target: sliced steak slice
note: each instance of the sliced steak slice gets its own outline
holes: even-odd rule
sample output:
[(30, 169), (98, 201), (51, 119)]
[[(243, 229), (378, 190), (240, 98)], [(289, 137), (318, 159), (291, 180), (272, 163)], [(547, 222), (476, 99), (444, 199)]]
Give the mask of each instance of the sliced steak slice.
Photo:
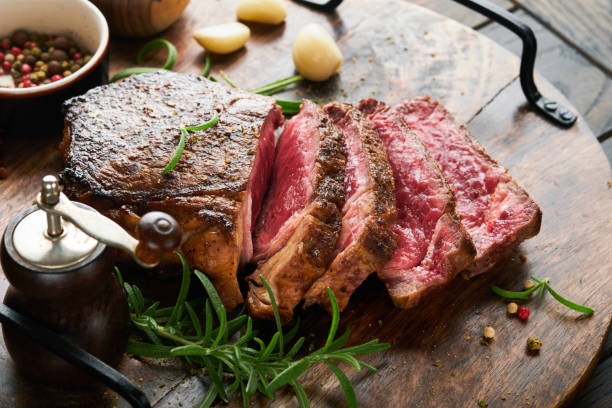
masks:
[(341, 131), (327, 115), (312, 102), (304, 100), (300, 113), (287, 122), (277, 144), (271, 186), (266, 196), (255, 232), (255, 256), (260, 262), (256, 271), (247, 278), (250, 284), (247, 302), (250, 313), (259, 318), (271, 318), (273, 314), (269, 296), (259, 277), (261, 273), (271, 285), (282, 318), (286, 321), (291, 319), (295, 308), (314, 281), (324, 273), (332, 259), (341, 224), (341, 209), (344, 202), (345, 149)]
[[(252, 231), (271, 172), (274, 154), (274, 131), (283, 121), (282, 113), (272, 98), (255, 95), (236, 89), (229, 89), (198, 76), (160, 71), (156, 73), (130, 77), (120, 82), (96, 88), (65, 103), (65, 127), (62, 145), (66, 167), (62, 175), (65, 190), (71, 197), (93, 206), (133, 232), (140, 215), (154, 209), (166, 211), (179, 221), (185, 233), (181, 250), (193, 267), (201, 270), (211, 277), (226, 307), (230, 310), (243, 301), (236, 275), (239, 264), (247, 262), (252, 258)], [(184, 152), (174, 170), (163, 177), (162, 171), (176, 150), (180, 125), (195, 125), (208, 121), (215, 111), (220, 122), (209, 130), (190, 133)], [(166, 263), (176, 263), (176, 257), (171, 257)]]
[(397, 222), (391, 228), (397, 235), (397, 249), (390, 261), (377, 275), (385, 282), (393, 302), (397, 307), (406, 308), (414, 306), (425, 293), (432, 289), (448, 282), (472, 261), (475, 254), (474, 246), (455, 213), (455, 199), (438, 166), (431, 158), (425, 147), (414, 135), (402, 120), (397, 110), (370, 99), (361, 101), (359, 107), (362, 111), (367, 112), (374, 123), (385, 147), (394, 175), (397, 212)]
[(342, 229), (336, 248), (337, 254), (326, 273), (314, 283), (305, 296), (305, 306), (318, 303), (331, 312), (331, 308), (326, 287), (332, 288), (341, 310), (345, 309), (351, 295), (364, 280), (372, 273), (381, 270), (391, 258), (396, 248), (395, 237), (390, 227), (396, 220), (396, 213), (393, 175), (384, 147), (372, 122), (357, 109), (348, 104), (332, 103), (323, 109), (342, 130), (346, 147), (346, 172), (344, 185), (345, 203), (342, 209)]
[(500, 260), (510, 255), (522, 241), (538, 234), (540, 228), (542, 215), (539, 207), (529, 196), (508, 174), (506, 170), (486, 153), (483, 147), (470, 137), (464, 126), (457, 124), (448, 111), (439, 103), (423, 96), (401, 104), (397, 108), (404, 120), (428, 148), (433, 157), (440, 165), (446, 179), (455, 192), (457, 200), (457, 211), (477, 250), (477, 255), (473, 262), (462, 274), (467, 278), (485, 272)]

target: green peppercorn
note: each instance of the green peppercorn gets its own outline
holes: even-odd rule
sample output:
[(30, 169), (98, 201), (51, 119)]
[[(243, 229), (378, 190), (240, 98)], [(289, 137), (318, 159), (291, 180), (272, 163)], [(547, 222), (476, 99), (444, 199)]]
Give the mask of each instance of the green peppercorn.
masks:
[(73, 73), (69, 70), (65, 70), (67, 71), (64, 71), (62, 75), (65, 77), (66, 77), (72, 74)]
[(38, 80), (38, 77), (36, 73), (30, 73), (28, 77), (30, 81), (35, 82)]
[(527, 339), (527, 347), (529, 351), (533, 352), (537, 352), (541, 349), (542, 345), (542, 343), (540, 339), (536, 337), (532, 336)]
[(40, 67), (44, 65), (44, 62), (40, 60), (39, 60), (34, 64), (36, 67)]
[(42, 71), (37, 72), (37, 77), (38, 75), (39, 80), (42, 80), (41, 81), (46, 79), (47, 77), (46, 72), (45, 72), (41, 70)]
[(92, 56), (88, 54), (86, 54), (83, 60), (85, 62), (83, 63), (87, 63), (91, 60)]
[(84, 59), (81, 58), (81, 59), (76, 60), (75, 63), (81, 67), (82, 66), (85, 64)]
[(17, 61), (21, 61), (26, 57), (22, 54), (20, 54), (16, 57)]
[(31, 54), (31, 50), (26, 48), (22, 50), (22, 54), (26, 56), (30, 55)]
[(16, 70), (19, 70), (20, 69), (22, 64), (20, 60), (16, 61), (12, 64), (12, 68)]
[(43, 64), (41, 67), (41, 72), (43, 72), (47, 73), (48, 71), (48, 66), (47, 64)]
[(69, 66), (68, 62), (67, 61), (63, 61), (62, 60), (61, 65), (62, 70), (67, 70)]
[(5, 57), (5, 61), (11, 62), (11, 64), (14, 60), (15, 62), (15, 58), (13, 54), (8, 53)]
[(36, 58), (40, 58), (42, 53), (42, 50), (38, 47), (33, 47), (31, 50), (31, 55), (35, 56)]
[(72, 48), (69, 48), (68, 53), (70, 56), (74, 55), (77, 51), (78, 50), (74, 47), (70, 47)]
[(21, 72), (20, 74), (19, 70), (13, 69), (11, 69), (11, 76), (15, 79), (20, 78), (21, 76)]
[(80, 68), (80, 66), (76, 64), (74, 64), (70, 67), (70, 71), (74, 73), (75, 72)]

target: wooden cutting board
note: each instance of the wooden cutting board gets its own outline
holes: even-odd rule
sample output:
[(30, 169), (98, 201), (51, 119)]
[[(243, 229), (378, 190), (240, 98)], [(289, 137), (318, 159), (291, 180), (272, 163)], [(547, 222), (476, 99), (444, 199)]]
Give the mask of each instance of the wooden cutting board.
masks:
[[(558, 128), (536, 115), (526, 104), (518, 82), (519, 60), (506, 50), (468, 28), (425, 9), (400, 1), (347, 0), (334, 14), (326, 15), (289, 2), (287, 23), (274, 27), (252, 24), (252, 37), (245, 48), (228, 56), (213, 58), (213, 76), (224, 70), (240, 87), (252, 88), (292, 74), (291, 42), (300, 26), (317, 21), (334, 33), (345, 59), (340, 75), (323, 84), (302, 84), (280, 95), (283, 99), (311, 98), (323, 102), (335, 100), (356, 102), (363, 97), (376, 97), (391, 103), (426, 94), (440, 100), (509, 171), (540, 205), (544, 214), (541, 234), (521, 245), (517, 254), (487, 274), (466, 282), (459, 277), (444, 289), (430, 295), (415, 310), (395, 310), (381, 285), (372, 278), (356, 292), (342, 317), (341, 327), (352, 327), (351, 344), (378, 338), (393, 345), (389, 350), (364, 359), (380, 369), (379, 374), (357, 373), (345, 366), (362, 407), (476, 407), (480, 399), (495, 407), (535, 406), (556, 408), (572, 400), (596, 363), (612, 315), (612, 206), (611, 169), (593, 134), (581, 117), (569, 131)], [(3, 230), (10, 218), (31, 202), (44, 174), (58, 172), (63, 166), (56, 148), (59, 134), (20, 135), (7, 139), (4, 158), (10, 177), (0, 182), (0, 226)], [(129, 406), (110, 391), (67, 392), (33, 384), (17, 375), (2, 343), (0, 347), (0, 407)], [(206, 380), (169, 364), (154, 366), (126, 357), (120, 369), (142, 387), (156, 407), (195, 406), (207, 389)], [(195, 27), (235, 20), (233, 1), (192, 1), (183, 17), (162, 36), (177, 45), (179, 56), (175, 71), (199, 73), (203, 66), (204, 51), (189, 37)], [(532, 313), (527, 323), (506, 316), (506, 304), (490, 291), (491, 284), (518, 290), (529, 276), (548, 277), (558, 292), (595, 309), (595, 315), (585, 319), (548, 297), (528, 302)], [(316, 366), (301, 378), (314, 406), (346, 406), (338, 382), (324, 366)], [(114, 40), (111, 49), (111, 74), (135, 64), (134, 58), (143, 41)], [(330, 318), (315, 307), (303, 314), (303, 331), (309, 342), (319, 345)], [(570, 107), (569, 102), (543, 78), (535, 76), (542, 93)], [(528, 336), (538, 336), (544, 343), (539, 356), (527, 355), (525, 345)], [(479, 343), (483, 327), (489, 323), (496, 329), (496, 340), (486, 347)], [(270, 406), (296, 406), (296, 400), (289, 394), (281, 394)], [(151, 66), (166, 59), (162, 52), (151, 61)], [(0, 292), (4, 292), (7, 282), (0, 279)], [(265, 405), (269, 402), (262, 398), (252, 402)]]

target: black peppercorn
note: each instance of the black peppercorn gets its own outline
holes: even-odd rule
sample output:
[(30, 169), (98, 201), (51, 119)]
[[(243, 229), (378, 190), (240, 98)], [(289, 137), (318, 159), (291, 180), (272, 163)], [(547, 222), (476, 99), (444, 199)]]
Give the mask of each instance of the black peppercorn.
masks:
[(50, 61), (47, 66), (47, 70), (48, 74), (52, 76), (53, 75), (58, 74), (62, 72), (62, 68), (60, 63), (57, 61)]
[(11, 39), (12, 42), (20, 47), (22, 47), (27, 40), (28, 42), (28, 35), (26, 31), (22, 30), (17, 30), (12, 34)]
[(51, 60), (60, 61), (66, 61), (68, 58), (68, 56), (66, 52), (62, 50), (58, 49), (56, 49), (51, 52), (50, 57)]
[(67, 38), (63, 36), (58, 36), (53, 42), (55, 48), (63, 50), (67, 50), (69, 47), (69, 42)]

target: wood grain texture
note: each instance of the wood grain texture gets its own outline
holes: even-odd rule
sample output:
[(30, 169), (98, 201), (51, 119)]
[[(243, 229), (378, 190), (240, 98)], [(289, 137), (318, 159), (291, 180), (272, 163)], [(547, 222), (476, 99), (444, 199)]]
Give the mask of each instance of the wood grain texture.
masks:
[[(587, 122), (595, 135), (599, 136), (612, 130), (612, 79), (604, 72), (589, 62), (586, 58), (549, 31), (536, 20), (523, 11), (519, 10), (513, 13), (531, 27), (535, 34), (538, 42), (538, 51), (536, 61), (536, 70), (546, 78), (570, 100)], [(522, 51), (522, 42), (515, 34), (498, 24), (489, 24), (478, 31), (511, 51), (519, 57)]]
[(112, 34), (124, 37), (147, 37), (158, 33), (166, 29), (180, 17), (190, 0), (91, 0), (103, 12), (109, 23), (110, 29)]
[[(390, 350), (364, 359), (380, 369), (379, 374), (357, 373), (341, 364), (354, 384), (362, 407), (469, 407), (484, 399), (492, 407), (526, 406), (557, 407), (567, 403), (579, 391), (595, 364), (612, 316), (612, 251), (608, 250), (612, 227), (612, 192), (606, 183), (612, 176), (609, 163), (582, 117), (570, 130), (562, 130), (541, 119), (526, 106), (516, 78), (518, 59), (490, 40), (452, 21), (405, 2), (362, 1), (343, 4), (335, 15), (326, 16), (289, 3), (289, 20), (281, 27), (269, 28), (253, 25), (253, 36), (246, 49), (225, 57), (214, 58), (214, 76), (221, 68), (245, 88), (254, 87), (293, 73), (288, 46), (299, 26), (317, 20), (333, 30), (346, 59), (341, 76), (321, 85), (307, 84), (284, 94), (288, 100), (304, 95), (318, 98), (354, 101), (371, 94), (392, 103), (425, 93), (441, 99), (485, 147), (538, 202), (544, 214), (541, 234), (521, 246), (516, 256), (472, 281), (455, 280), (447, 287), (428, 296), (416, 310), (394, 309), (381, 283), (371, 278), (357, 291), (342, 316), (340, 332), (351, 326), (350, 345), (377, 338), (394, 344)], [(62, 169), (56, 147), (59, 137), (52, 135), (33, 136), (7, 141), (5, 155), (10, 177), (0, 183), (0, 228), (4, 228), (10, 217), (33, 199), (42, 175)], [(37, 408), (52, 406), (125, 407), (129, 406), (106, 391), (71, 392), (48, 389), (18, 377), (2, 344), (0, 348), (0, 406)], [(173, 366), (160, 368), (126, 357), (120, 369), (139, 384), (156, 407), (192, 407), (207, 390), (206, 380)], [(558, 292), (597, 310), (594, 316), (584, 319), (548, 297), (528, 303), (533, 312), (527, 324), (506, 316), (504, 303), (489, 290), (492, 284), (515, 290), (530, 275), (549, 278)], [(203, 53), (190, 37), (191, 28), (223, 18), (231, 21), (231, 2), (193, 2), (181, 20), (163, 35), (179, 48), (178, 71), (199, 72), (203, 65)], [(344, 397), (337, 381), (325, 367), (316, 366), (301, 378), (314, 406), (345, 406)], [(314, 307), (303, 314), (302, 331), (310, 345), (321, 346), (330, 317)], [(142, 41), (113, 42), (111, 61), (113, 73), (131, 64)], [(254, 405), (281, 407), (297, 405), (293, 396), (280, 393), (275, 402), (254, 398)], [(540, 356), (530, 356), (524, 351), (527, 336), (538, 335), (545, 344)], [(569, 106), (567, 100), (543, 78), (536, 78), (543, 92)], [(496, 327), (496, 340), (486, 347), (478, 341), (486, 324)], [(0, 278), (0, 294), (6, 287), (6, 281)]]
[(512, 0), (538, 19), (548, 28), (552, 30), (567, 42), (580, 50), (609, 75), (612, 75), (612, 32), (610, 1), (606, 0)]
[[(490, 20), (486, 17), (466, 7), (454, 2), (451, 0), (405, 0), (415, 4), (427, 8), (444, 16), (455, 20), (471, 28), (477, 28), (485, 24)], [(492, 3), (508, 10), (516, 6), (509, 0), (491, 0)]]

